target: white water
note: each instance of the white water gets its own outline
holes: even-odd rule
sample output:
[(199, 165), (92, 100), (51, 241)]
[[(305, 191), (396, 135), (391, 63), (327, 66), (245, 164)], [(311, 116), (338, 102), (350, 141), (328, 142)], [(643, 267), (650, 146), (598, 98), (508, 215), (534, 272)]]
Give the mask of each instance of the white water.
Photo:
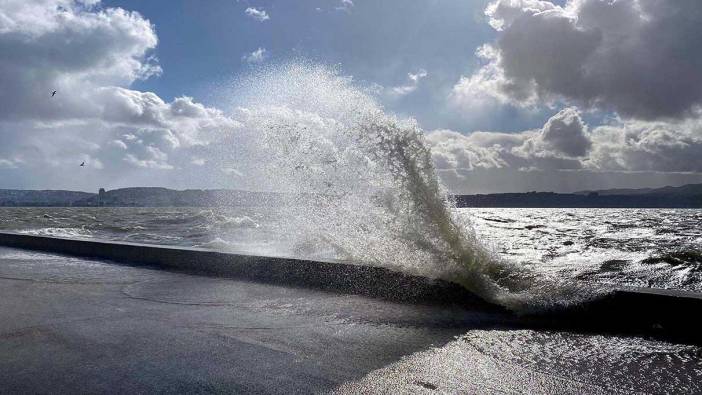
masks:
[(298, 248), (308, 250), (332, 248), (344, 259), (361, 264), (375, 265), (414, 274), (449, 280), (460, 284), (484, 298), (518, 311), (550, 308), (580, 302), (593, 296), (594, 292), (565, 281), (536, 274), (499, 257), (480, 243), (465, 216), (460, 216), (437, 177), (422, 131), (413, 120), (400, 119), (385, 113), (371, 96), (355, 86), (352, 81), (325, 67), (300, 63), (292, 63), (263, 71), (240, 83), (238, 95), (245, 98), (237, 109), (244, 134), (250, 138), (249, 159), (258, 161), (268, 188), (288, 192), (288, 207), (282, 220)]

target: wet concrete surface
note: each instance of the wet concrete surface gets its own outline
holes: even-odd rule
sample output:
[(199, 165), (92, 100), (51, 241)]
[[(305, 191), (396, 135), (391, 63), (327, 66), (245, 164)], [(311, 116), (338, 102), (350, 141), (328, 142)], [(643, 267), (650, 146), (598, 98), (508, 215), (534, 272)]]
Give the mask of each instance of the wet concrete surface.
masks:
[(0, 247), (0, 393), (477, 393), (523, 393), (700, 392), (700, 348), (641, 339), (508, 329), (504, 314), (461, 306), (396, 303), (368, 297), (194, 275)]

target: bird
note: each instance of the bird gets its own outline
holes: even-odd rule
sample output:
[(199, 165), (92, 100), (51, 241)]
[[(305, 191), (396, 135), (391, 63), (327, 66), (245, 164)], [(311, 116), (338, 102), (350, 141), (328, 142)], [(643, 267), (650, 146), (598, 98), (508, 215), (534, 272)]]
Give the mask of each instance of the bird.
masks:
[(80, 165), (80, 167), (84, 167), (85, 166), (85, 162), (83, 161)]
[(58, 91), (54, 90), (51, 95), (51, 97), (54, 97), (57, 92)]

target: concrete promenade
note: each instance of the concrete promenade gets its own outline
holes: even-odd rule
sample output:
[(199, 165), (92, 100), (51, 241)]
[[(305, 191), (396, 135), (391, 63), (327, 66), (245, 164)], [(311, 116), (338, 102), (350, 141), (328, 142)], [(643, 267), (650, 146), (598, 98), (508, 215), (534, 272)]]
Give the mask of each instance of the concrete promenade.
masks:
[[(107, 263), (0, 247), (0, 393), (297, 393), (325, 392), (355, 381), (408, 355), (444, 345), (471, 329), (490, 328), (501, 325), (499, 315), (460, 308), (393, 303), (365, 297), (215, 278)], [(496, 366), (488, 375), (460, 384), (461, 389), (480, 389), (486, 380), (496, 379), (507, 372)], [(403, 388), (422, 391), (440, 383), (423, 382), (419, 379), (397, 383)], [(549, 379), (550, 384), (538, 388), (560, 385), (558, 379)]]
[[(623, 391), (663, 392), (674, 384), (677, 393), (701, 392), (700, 348), (651, 340), (591, 333), (573, 333), (572, 328), (543, 330), (538, 324), (477, 302), (451, 303), (436, 300), (425, 303), (371, 295), (333, 292), (324, 289), (201, 275), (28, 250), (0, 247), (0, 393), (399, 393), (607, 393)], [(634, 350), (622, 360), (622, 350)]]

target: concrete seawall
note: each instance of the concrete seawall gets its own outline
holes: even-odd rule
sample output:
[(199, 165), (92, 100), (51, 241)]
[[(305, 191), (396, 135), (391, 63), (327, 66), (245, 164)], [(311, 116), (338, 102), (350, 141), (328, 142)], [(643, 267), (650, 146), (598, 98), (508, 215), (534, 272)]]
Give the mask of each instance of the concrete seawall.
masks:
[(70, 239), (0, 232), (0, 245), (10, 247), (99, 259), (137, 266), (149, 266), (175, 271), (298, 287), (312, 288), (336, 293), (368, 296), (397, 302), (426, 304), (455, 305), (503, 314), (505, 326), (511, 326), (579, 331), (647, 335), (679, 341), (702, 344), (702, 324), (693, 318), (702, 311), (702, 294), (682, 291), (630, 288), (619, 288), (598, 300), (566, 310), (535, 315), (521, 316), (512, 314), (499, 307), (484, 302), (459, 285), (444, 281), (409, 275), (382, 268), (327, 261), (315, 261), (283, 257), (266, 257), (213, 251), (194, 248), (167, 247), (130, 243)]
[(107, 260), (134, 265), (152, 266), (165, 269), (269, 283), (306, 287), (341, 293), (355, 294), (380, 298), (394, 301), (448, 304), (457, 302), (490, 306), (460, 286), (449, 282), (408, 275), (377, 267), (354, 265), (348, 263), (315, 261), (284, 257), (274, 257), (247, 255), (184, 247), (167, 247), (132, 243), (90, 240), (82, 240), (21, 234), (9, 232), (0, 232), (0, 245), (4, 246)]

